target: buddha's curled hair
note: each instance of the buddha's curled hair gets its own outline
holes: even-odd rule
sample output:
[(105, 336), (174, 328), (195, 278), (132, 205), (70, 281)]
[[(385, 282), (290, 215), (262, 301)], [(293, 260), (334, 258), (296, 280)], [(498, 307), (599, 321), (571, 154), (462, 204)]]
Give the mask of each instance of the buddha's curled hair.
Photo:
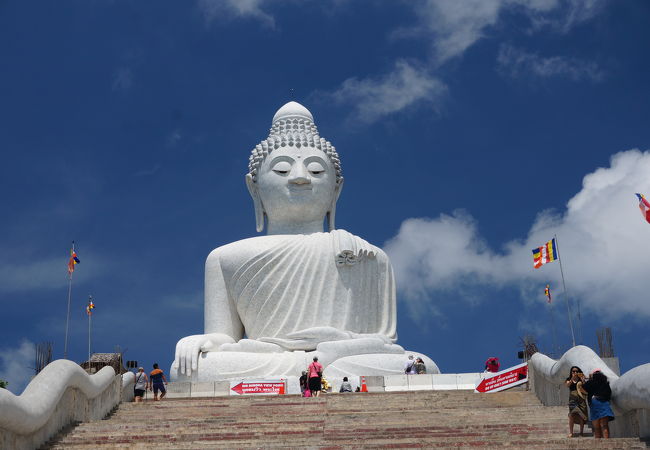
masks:
[(316, 148), (324, 152), (333, 164), (336, 174), (336, 183), (338, 184), (342, 178), (342, 171), (339, 157), (334, 146), (332, 146), (330, 142), (319, 136), (318, 131), (314, 123), (307, 118), (301, 117), (296, 118), (289, 118), (276, 120), (271, 127), (268, 138), (255, 146), (251, 152), (248, 169), (253, 181), (256, 182), (260, 167), (264, 159), (274, 150), (284, 146), (309, 147)]

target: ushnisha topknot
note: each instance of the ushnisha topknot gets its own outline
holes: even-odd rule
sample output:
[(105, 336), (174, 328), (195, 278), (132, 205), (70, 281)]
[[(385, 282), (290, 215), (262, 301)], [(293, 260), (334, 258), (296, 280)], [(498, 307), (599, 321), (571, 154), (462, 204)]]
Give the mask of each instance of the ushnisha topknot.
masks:
[(259, 169), (264, 159), (274, 150), (284, 146), (307, 147), (316, 148), (324, 152), (330, 160), (335, 168), (337, 185), (342, 179), (342, 171), (339, 157), (334, 146), (330, 142), (319, 136), (317, 128), (313, 121), (313, 116), (305, 107), (296, 102), (291, 101), (279, 109), (274, 116), (268, 138), (256, 145), (250, 153), (248, 171), (255, 183)]

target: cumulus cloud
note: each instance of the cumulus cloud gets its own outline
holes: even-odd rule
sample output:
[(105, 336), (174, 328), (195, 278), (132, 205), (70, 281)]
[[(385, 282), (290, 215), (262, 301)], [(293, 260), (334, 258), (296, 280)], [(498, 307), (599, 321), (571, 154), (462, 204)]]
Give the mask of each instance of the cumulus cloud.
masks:
[(504, 44), (500, 48), (497, 60), (499, 67), (501, 71), (513, 77), (518, 77), (522, 75), (532, 75), (539, 78), (560, 77), (566, 77), (574, 81), (585, 80), (590, 80), (596, 82), (603, 79), (603, 71), (595, 63), (574, 58), (570, 58), (561, 56), (543, 57), (533, 53), (529, 53), (509, 45)]
[(241, 18), (253, 18), (272, 28), (275, 26), (275, 19), (261, 8), (265, 0), (198, 0), (198, 7), (207, 22), (221, 18), (221, 19), (230, 17)]
[(35, 351), (35, 347), (33, 343), (24, 339), (18, 348), (6, 348), (0, 349), (0, 378), (9, 382), (7, 389), (16, 395), (20, 395), (30, 380), (34, 373)]
[(624, 315), (650, 317), (650, 305), (647, 301), (647, 269), (650, 265), (650, 254), (647, 243), (650, 229), (638, 210), (635, 192), (650, 192), (650, 151), (629, 150), (613, 155), (609, 167), (600, 168), (584, 177), (582, 190), (572, 197), (562, 212), (541, 211), (524, 239), (514, 239), (499, 249), (492, 248), (480, 235), (478, 224), (467, 212), (459, 211), (436, 218), (411, 218), (403, 222), (397, 235), (387, 242), (385, 248), (393, 263), (400, 296), (416, 315), (445, 297), (447, 291), (469, 293), (471, 298), (480, 299), (485, 287), (517, 289), (522, 293), (522, 302), (534, 291), (541, 297), (540, 287), (550, 280), (556, 286), (560, 285), (559, 267), (554, 262), (535, 271), (532, 266), (532, 249), (557, 236), (570, 295), (579, 299), (583, 308), (606, 313), (615, 318)]
[(427, 103), (435, 107), (442, 100), (447, 90), (446, 85), (433, 76), (424, 69), (404, 61), (398, 61), (392, 71), (380, 77), (363, 79), (351, 78), (344, 81), (339, 89), (332, 93), (326, 95), (338, 103), (348, 103), (354, 105), (356, 117), (365, 122), (372, 122), (382, 117), (420, 103)]

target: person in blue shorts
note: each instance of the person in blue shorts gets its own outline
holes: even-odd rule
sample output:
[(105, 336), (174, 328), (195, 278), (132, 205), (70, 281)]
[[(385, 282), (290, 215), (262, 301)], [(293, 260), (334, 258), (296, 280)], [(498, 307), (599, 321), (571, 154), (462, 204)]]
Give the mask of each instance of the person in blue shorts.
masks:
[(590, 378), (579, 387), (584, 393), (588, 395), (589, 415), (593, 426), (595, 438), (609, 438), (609, 428), (608, 423), (615, 419), (610, 403), (612, 392), (606, 375), (597, 368), (591, 373)]
[[(165, 383), (167, 385), (167, 381), (162, 370), (161, 370), (156, 362), (153, 365), (154, 370), (150, 374), (150, 386), (154, 393), (154, 401), (162, 400), (166, 393)], [(160, 390), (160, 397), (157, 395)]]

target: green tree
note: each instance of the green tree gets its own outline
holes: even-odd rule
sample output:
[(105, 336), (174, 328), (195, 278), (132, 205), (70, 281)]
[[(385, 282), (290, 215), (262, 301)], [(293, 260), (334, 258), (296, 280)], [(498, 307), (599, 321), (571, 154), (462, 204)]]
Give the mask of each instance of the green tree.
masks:
[(2, 388), (6, 389), (9, 383), (7, 381), (0, 379), (0, 388)]

